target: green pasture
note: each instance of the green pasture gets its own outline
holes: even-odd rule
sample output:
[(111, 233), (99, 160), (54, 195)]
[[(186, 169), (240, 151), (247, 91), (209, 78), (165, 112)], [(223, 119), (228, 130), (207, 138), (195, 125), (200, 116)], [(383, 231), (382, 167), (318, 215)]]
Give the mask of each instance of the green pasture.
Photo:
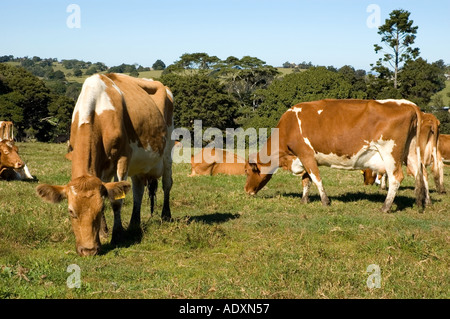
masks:
[[(450, 230), (450, 197), (434, 193), (434, 183), (430, 180), (433, 205), (421, 215), (414, 205), (414, 181), (410, 176), (405, 179), (396, 198), (393, 213), (385, 214), (379, 212), (386, 193), (373, 186), (364, 186), (360, 172), (321, 168), (324, 185), (332, 202), (330, 207), (322, 207), (316, 187), (312, 187), (311, 204), (301, 205), (301, 180), (286, 171), (279, 170), (265, 188), (256, 197), (249, 197), (243, 191), (245, 176), (189, 177), (190, 164), (180, 163), (173, 166), (173, 185), (171, 200), (173, 222), (162, 222), (159, 217), (163, 199), (161, 186), (157, 195), (157, 214), (150, 216), (149, 200), (145, 199), (142, 210), (143, 237), (139, 240), (129, 240), (114, 248), (106, 241), (99, 256), (81, 258), (77, 255), (66, 203), (56, 205), (43, 202), (35, 193), (36, 182), (0, 181), (0, 298), (217, 298), (437, 298), (448, 299), (450, 295), (449, 250)], [(20, 154), (40, 183), (65, 184), (70, 180), (70, 162), (65, 159), (66, 144), (18, 143)], [(67, 281), (73, 273), (66, 270), (75, 263), (80, 269), (81, 288), (68, 288)], [(380, 288), (368, 288), (367, 281), (375, 274), (366, 271), (371, 264), (379, 267)], [(126, 196), (123, 212), (124, 227), (129, 222), (132, 206), (132, 193)], [(450, 167), (445, 167), (445, 187), (450, 191)], [(108, 204), (106, 218), (111, 231), (113, 216)]]

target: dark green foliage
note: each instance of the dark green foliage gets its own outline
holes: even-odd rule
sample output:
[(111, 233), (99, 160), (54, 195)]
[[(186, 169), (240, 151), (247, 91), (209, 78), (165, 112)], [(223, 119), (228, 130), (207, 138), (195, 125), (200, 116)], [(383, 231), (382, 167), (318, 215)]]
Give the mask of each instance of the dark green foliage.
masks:
[(379, 59), (373, 69), (378, 72), (385, 67), (386, 64), (392, 67), (394, 80), (393, 83), (396, 89), (399, 83), (397, 82), (400, 64), (412, 59), (416, 59), (419, 55), (419, 49), (410, 47), (414, 44), (418, 27), (413, 25), (414, 21), (409, 19), (410, 17), (410, 12), (401, 9), (399, 10), (393, 10), (390, 14), (390, 18), (385, 20), (385, 24), (379, 27), (378, 33), (382, 36), (381, 43), (386, 46), (386, 49), (375, 43), (374, 48), (376, 53), (380, 52), (384, 53), (384, 57)]
[[(255, 112), (255, 116), (243, 121), (244, 126), (257, 128), (264, 127), (275, 127), (282, 114), (290, 107), (301, 102), (313, 101), (328, 98), (342, 99), (349, 98), (365, 98), (367, 94), (363, 91), (364, 87), (358, 87), (357, 91), (353, 87), (351, 81), (347, 79), (343, 74), (330, 71), (323, 67), (313, 67), (304, 72), (288, 74), (282, 78), (276, 80), (266, 89), (257, 92), (261, 102)], [(350, 77), (356, 81), (356, 74)], [(351, 71), (350, 67), (347, 71)]]
[[(0, 77), (1, 81), (0, 102), (0, 119), (13, 121), (17, 132), (16, 138), (21, 139), (36, 139), (42, 141), (49, 141), (59, 135), (63, 134), (61, 130), (66, 129), (70, 119), (68, 119), (66, 113), (71, 114), (74, 103), (71, 99), (52, 93), (45, 83), (24, 69), (19, 67), (14, 67), (3, 64), (0, 64)], [(62, 91), (62, 88), (58, 85), (53, 85), (53, 92)], [(52, 110), (48, 109), (52, 105)]]
[(235, 127), (234, 119), (237, 113), (237, 103), (226, 91), (224, 85), (219, 82), (220, 81), (203, 74), (182, 75), (171, 73), (162, 76), (161, 81), (170, 88), (174, 95), (175, 107), (174, 117), (175, 127), (185, 127), (192, 131), (194, 120), (203, 120), (202, 124), (204, 128), (211, 127), (215, 127), (223, 130)]
[(399, 88), (403, 97), (412, 101), (424, 109), (428, 105), (431, 100), (431, 96), (445, 88), (445, 78), (443, 70), (439, 66), (437, 62), (431, 64), (421, 58), (407, 61), (399, 74)]
[(165, 63), (162, 60), (158, 59), (152, 66), (153, 69), (156, 70), (164, 70), (166, 67)]

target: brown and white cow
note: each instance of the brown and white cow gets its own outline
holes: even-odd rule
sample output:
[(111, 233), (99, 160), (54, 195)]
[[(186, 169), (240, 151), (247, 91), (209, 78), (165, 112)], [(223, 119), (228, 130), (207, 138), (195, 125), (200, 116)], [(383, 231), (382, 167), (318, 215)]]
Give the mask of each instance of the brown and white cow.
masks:
[(450, 163), (450, 135), (444, 134), (440, 134), (438, 144), (438, 149), (443, 163), (449, 165)]
[[(323, 100), (319, 101), (302, 103), (292, 107), (283, 114), (275, 131), (260, 152), (250, 158), (246, 165), (247, 180), (244, 190), (249, 194), (254, 195), (269, 181), (277, 167), (285, 165), (286, 158), (298, 157), (290, 164), (296, 166), (296, 171), (307, 170), (304, 178), (302, 202), (307, 202), (311, 180), (318, 188), (323, 205), (329, 205), (330, 201), (324, 189), (318, 166), (323, 165), (341, 169), (363, 169), (368, 168), (388, 175), (390, 185), (388, 194), (382, 208), (383, 213), (389, 211), (403, 177), (402, 164), (408, 158), (408, 165), (416, 177), (416, 202), (421, 211), (424, 207), (426, 192), (423, 175), (423, 166), (419, 149), (415, 142), (420, 136), (421, 111), (414, 103), (404, 100), (385, 100), (381, 101), (355, 100)], [(262, 154), (267, 154), (271, 161), (261, 160)], [(274, 142), (279, 144), (277, 148), (272, 147)]]
[[(73, 113), (70, 139), (72, 167), (72, 179), (66, 186), (38, 185), (37, 194), (49, 202), (59, 202), (64, 199), (68, 199), (68, 206), (76, 239), (77, 252), (81, 255), (93, 255), (98, 253), (100, 246), (99, 233), (104, 220), (103, 211), (104, 205), (103, 200), (109, 197), (114, 213), (114, 221), (112, 242), (117, 244), (123, 231), (120, 212), (125, 193), (130, 189), (130, 183), (125, 180), (131, 176), (133, 193), (133, 210), (129, 228), (140, 227), (140, 211), (145, 184), (154, 188), (158, 178), (162, 176), (164, 199), (162, 219), (171, 219), (169, 201), (172, 184), (172, 165), (171, 152), (173, 145), (171, 134), (173, 127), (173, 97), (169, 89), (157, 81), (136, 78), (120, 74), (97, 75), (86, 78)], [(109, 182), (114, 177), (116, 182)]]
[(204, 148), (198, 153), (191, 157), (191, 172), (190, 177), (198, 175), (209, 175), (214, 176), (219, 174), (230, 175), (245, 175), (245, 159), (235, 154), (222, 149), (210, 148)]
[[(446, 192), (445, 190), (443, 176), (443, 165), (438, 147), (440, 136), (439, 132), (440, 126), (440, 121), (432, 114), (422, 112), (422, 117), (421, 130), (419, 142), (420, 148), (422, 152), (421, 156), (425, 167), (431, 166), (433, 176), (437, 191), (442, 194)], [(369, 169), (365, 169), (364, 172), (364, 185), (374, 184), (377, 174)], [(424, 171), (425, 186), (428, 190), (428, 173), (426, 169)], [(430, 198), (427, 198), (427, 203), (431, 202)], [(408, 170), (408, 175), (413, 173)]]
[(8, 177), (3, 178), (6, 179), (12, 179), (9, 177), (11, 173), (15, 175), (14, 170), (18, 170), (22, 169), (25, 165), (18, 153), (18, 148), (13, 141), (9, 140), (0, 140), (0, 176), (8, 173)]

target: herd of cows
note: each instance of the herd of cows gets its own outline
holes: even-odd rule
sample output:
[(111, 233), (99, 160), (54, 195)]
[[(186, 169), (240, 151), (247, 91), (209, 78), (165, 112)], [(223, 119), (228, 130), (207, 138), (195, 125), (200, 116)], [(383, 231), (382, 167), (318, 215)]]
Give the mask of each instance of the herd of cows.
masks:
[[(207, 156), (202, 152), (192, 157), (191, 175), (246, 174), (245, 192), (253, 196), (267, 184), (276, 170), (280, 167), (291, 171), (302, 178), (303, 191), (302, 202), (307, 204), (311, 183), (316, 184), (323, 205), (329, 205), (329, 200), (324, 188), (318, 167), (324, 165), (340, 169), (363, 170), (365, 184), (373, 183), (377, 175), (387, 177), (389, 185), (388, 192), (381, 211), (386, 212), (390, 210), (400, 184), (404, 178), (402, 164), (406, 164), (408, 173), (414, 175), (416, 203), (421, 212), (426, 205), (431, 204), (426, 167), (431, 166), (437, 190), (444, 193), (443, 166), (445, 161), (450, 161), (450, 136), (439, 134), (439, 122), (433, 115), (424, 113), (413, 103), (405, 100), (322, 100), (295, 105), (283, 114), (275, 131), (258, 153), (250, 155), (247, 160), (232, 154), (233, 162), (223, 162), (216, 160), (221, 151), (220, 159), (226, 158), (226, 150), (211, 149)], [(136, 78), (121, 74), (97, 74), (86, 79), (73, 112), (68, 153), (66, 157), (72, 161), (71, 180), (66, 186), (39, 184), (36, 189), (38, 196), (51, 203), (58, 203), (66, 199), (76, 242), (76, 251), (80, 256), (96, 255), (100, 249), (100, 238), (107, 236), (108, 230), (103, 212), (106, 199), (111, 203), (114, 214), (112, 244), (120, 242), (124, 233), (121, 218), (121, 208), (126, 193), (132, 188), (133, 194), (133, 207), (129, 228), (140, 228), (140, 212), (144, 189), (148, 188), (152, 201), (160, 178), (162, 182), (164, 201), (161, 217), (165, 220), (171, 220), (170, 193), (172, 186), (172, 150), (175, 143), (171, 138), (174, 127), (173, 120), (173, 96), (169, 88), (157, 81)], [(28, 172), (11, 137), (0, 141), (0, 176), (4, 178), (11, 174), (16, 177), (27, 177)], [(130, 176), (132, 183), (126, 181)]]

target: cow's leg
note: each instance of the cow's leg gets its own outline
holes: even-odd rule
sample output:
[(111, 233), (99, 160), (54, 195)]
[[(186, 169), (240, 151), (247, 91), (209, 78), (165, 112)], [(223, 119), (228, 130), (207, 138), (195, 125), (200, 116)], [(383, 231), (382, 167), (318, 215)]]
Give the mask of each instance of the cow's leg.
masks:
[[(417, 180), (419, 172), (420, 166), (418, 165), (422, 165), (423, 174), (423, 182), (425, 190), (425, 196), (421, 196), (425, 198), (425, 205), (429, 205), (431, 204), (431, 200), (429, 192), (428, 175), (427, 170), (425, 166), (419, 162), (416, 152), (410, 152), (410, 153), (407, 160), (407, 167), (416, 179), (416, 192), (420, 191), (421, 190), (417, 190)], [(417, 203), (419, 207), (422, 204), (418, 203)], [(416, 193), (416, 200), (418, 195)]]
[(107, 239), (108, 235), (108, 229), (105, 216), (103, 212), (102, 213), (101, 218), (101, 222), (99, 235), (101, 239)]
[(330, 205), (330, 201), (324, 189), (322, 181), (318, 169), (317, 171), (317, 175), (312, 172), (309, 173), (310, 176), (312, 180), (317, 187), (318, 188), (321, 199), (323, 206), (327, 206)]
[(386, 180), (387, 178), (387, 174), (385, 173), (381, 175), (381, 182), (380, 186), (381, 190), (386, 190), (387, 186)]
[(432, 170), (435, 183), (437, 191), (441, 194), (445, 194), (446, 192), (444, 185), (444, 175), (443, 168), (444, 166), (440, 152), (438, 152), (435, 148), (433, 151), (433, 157)]
[(310, 149), (297, 152), (297, 156), (305, 169), (306, 172), (309, 176), (312, 181), (318, 188), (321, 199), (322, 205), (326, 206), (330, 205), (330, 201), (324, 189), (320, 175), (317, 163), (314, 156), (314, 152)]
[(170, 201), (170, 193), (172, 186), (173, 182), (172, 177), (172, 160), (169, 155), (164, 158), (164, 164), (162, 180), (162, 184), (164, 195), (164, 199), (163, 208), (161, 216), (163, 220), (167, 221), (171, 220)]
[[(114, 219), (112, 235), (111, 244), (115, 245), (119, 243), (123, 240), (124, 235), (124, 231), (121, 218), (121, 210), (123, 203), (123, 199), (119, 199), (115, 200), (112, 200), (111, 203), (114, 215)], [(114, 178), (115, 181), (125, 181), (127, 178), (127, 157), (122, 157), (118, 160), (116, 174)]]
[(131, 177), (132, 181), (133, 199), (133, 208), (129, 226), (129, 229), (140, 229), (141, 219), (141, 208), (142, 200), (145, 188), (146, 178), (142, 175), (136, 175)]
[(111, 202), (111, 205), (113, 209), (114, 215), (114, 220), (111, 244), (115, 245), (121, 242), (123, 238), (124, 234), (124, 230), (122, 225), (121, 216), (121, 208), (123, 203), (123, 199), (118, 199), (120, 200), (115, 200)]
[(309, 201), (309, 192), (311, 184), (311, 180), (310, 176), (306, 173), (304, 173), (302, 177), (302, 181), (303, 191), (301, 203), (308, 203)]
[(394, 171), (390, 170), (389, 169), (386, 173), (388, 177), (389, 187), (387, 196), (384, 203), (382, 207), (382, 212), (386, 213), (390, 211), (392, 205), (398, 189), (404, 177), (403, 171), (401, 165), (397, 165), (397, 166)]

